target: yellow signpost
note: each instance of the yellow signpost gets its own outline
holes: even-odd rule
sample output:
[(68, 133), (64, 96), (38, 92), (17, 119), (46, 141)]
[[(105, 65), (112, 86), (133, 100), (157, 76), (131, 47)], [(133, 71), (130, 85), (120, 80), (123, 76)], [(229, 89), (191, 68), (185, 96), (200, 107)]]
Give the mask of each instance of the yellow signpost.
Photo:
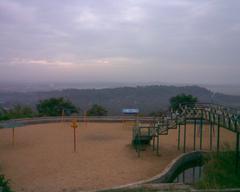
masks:
[(15, 127), (12, 127), (12, 144), (14, 147), (15, 141)]
[(74, 152), (76, 152), (76, 128), (78, 128), (78, 124), (76, 119), (73, 119), (71, 125), (72, 129), (73, 127), (74, 133)]

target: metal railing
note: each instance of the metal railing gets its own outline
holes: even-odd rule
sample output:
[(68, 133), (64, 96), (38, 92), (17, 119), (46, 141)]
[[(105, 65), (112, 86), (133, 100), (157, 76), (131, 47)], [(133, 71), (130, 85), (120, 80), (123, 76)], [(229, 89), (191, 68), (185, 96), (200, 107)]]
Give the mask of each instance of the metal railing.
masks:
[[(0, 122), (0, 127), (4, 128), (8, 128), (8, 127), (12, 128), (13, 127), (18, 127), (33, 124), (49, 123), (66, 122), (70, 122), (74, 119), (76, 119), (81, 122), (87, 121), (88, 122), (121, 122), (132, 121), (136, 121), (136, 117), (130, 116), (86, 116), (88, 117), (83, 116), (79, 116), (75, 115), (76, 116), (66, 116), (46, 117), (38, 117), (28, 118), (14, 119), (3, 121)], [(138, 118), (141, 122), (145, 122), (152, 121), (153, 119), (153, 117), (138, 117)]]

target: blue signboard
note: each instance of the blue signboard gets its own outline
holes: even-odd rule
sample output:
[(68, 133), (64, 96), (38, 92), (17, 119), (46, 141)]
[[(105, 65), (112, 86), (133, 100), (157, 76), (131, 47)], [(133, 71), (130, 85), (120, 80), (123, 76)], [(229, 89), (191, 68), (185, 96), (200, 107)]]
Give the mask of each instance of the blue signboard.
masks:
[(138, 114), (139, 113), (139, 109), (122, 109), (122, 113), (127, 114)]

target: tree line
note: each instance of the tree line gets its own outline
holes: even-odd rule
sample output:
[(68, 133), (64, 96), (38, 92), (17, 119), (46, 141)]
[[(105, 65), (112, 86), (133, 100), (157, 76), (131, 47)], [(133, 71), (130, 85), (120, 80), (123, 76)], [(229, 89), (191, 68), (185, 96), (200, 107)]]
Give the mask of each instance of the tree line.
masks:
[[(36, 105), (36, 110), (33, 110), (31, 107), (27, 106), (20, 105), (18, 104), (9, 109), (4, 109), (4, 108), (0, 106), (0, 120), (6, 120), (20, 118), (28, 118), (42, 116), (61, 116), (63, 113), (68, 116), (74, 114), (80, 114), (78, 113), (84, 114), (84, 111), (83, 111), (72, 103), (71, 101), (66, 99), (62, 97), (58, 98), (51, 98), (43, 100), (38, 101), (40, 102)], [(86, 111), (86, 115), (89, 116), (106, 116), (108, 113), (107, 109), (100, 105), (96, 104), (92, 105), (90, 109)]]
[[(36, 106), (36, 110), (34, 110), (30, 107), (29, 106), (17, 105), (14, 106), (10, 109), (5, 109), (1, 107), (0, 108), (0, 120), (4, 120), (20, 118), (28, 118), (40, 116), (61, 116), (64, 112), (64, 115), (81, 114), (83, 115), (85, 112), (80, 108), (74, 105), (71, 101), (66, 99), (62, 97), (58, 98), (51, 98), (43, 100), (40, 100), (38, 104)], [(197, 102), (198, 100), (197, 98), (191, 95), (180, 94), (173, 97), (170, 100), (170, 106), (174, 111), (178, 110), (179, 104), (184, 103), (188, 103), (192, 105), (193, 104)], [(108, 112), (106, 108), (100, 105), (96, 104), (95, 104), (91, 106), (91, 108), (86, 111), (86, 116), (104, 116), (108, 115)], [(147, 115), (154, 116), (160, 116), (164, 115), (164, 111), (159, 110), (153, 112)]]

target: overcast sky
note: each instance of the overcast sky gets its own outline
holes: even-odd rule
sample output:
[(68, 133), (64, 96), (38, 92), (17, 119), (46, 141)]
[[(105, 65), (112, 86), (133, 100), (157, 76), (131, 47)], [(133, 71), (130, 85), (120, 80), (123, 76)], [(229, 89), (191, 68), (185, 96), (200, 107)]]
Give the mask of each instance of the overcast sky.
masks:
[(38, 0), (0, 0), (0, 81), (28, 81), (32, 82), (81, 81), (150, 82), (162, 82), (226, 84), (240, 84), (240, 0), (234, 0), (136, 0)]

